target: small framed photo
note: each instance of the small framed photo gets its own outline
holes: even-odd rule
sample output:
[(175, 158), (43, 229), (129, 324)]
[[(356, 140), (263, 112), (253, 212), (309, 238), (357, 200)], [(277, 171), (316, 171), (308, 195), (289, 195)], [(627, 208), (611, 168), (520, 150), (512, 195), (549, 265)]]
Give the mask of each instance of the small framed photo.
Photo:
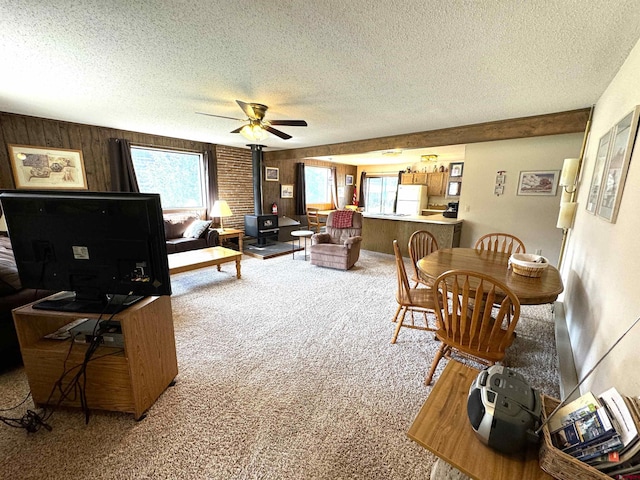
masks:
[(293, 198), (293, 191), (294, 187), (293, 185), (289, 185), (281, 184), (281, 198)]
[(461, 191), (461, 182), (455, 181), (450, 181), (448, 185), (447, 194), (449, 196), (459, 196)]
[(347, 186), (351, 186), (354, 185), (354, 176), (352, 175), (346, 175), (345, 183)]
[(87, 183), (82, 154), (82, 150), (70, 150), (47, 147), (40, 147), (17, 145), (8, 145), (9, 155), (14, 177), (16, 189), (66, 189), (87, 190)]
[(461, 162), (459, 163), (452, 163), (450, 164), (449, 173), (450, 171), (449, 176), (452, 177), (462, 177), (463, 171), (463, 165), (465, 165)]
[(265, 167), (265, 180), (268, 181), (279, 181), (279, 169), (275, 167)]
[(560, 170), (552, 170), (550, 171), (521, 171), (517, 191), (517, 195), (546, 196), (555, 196), (559, 179)]

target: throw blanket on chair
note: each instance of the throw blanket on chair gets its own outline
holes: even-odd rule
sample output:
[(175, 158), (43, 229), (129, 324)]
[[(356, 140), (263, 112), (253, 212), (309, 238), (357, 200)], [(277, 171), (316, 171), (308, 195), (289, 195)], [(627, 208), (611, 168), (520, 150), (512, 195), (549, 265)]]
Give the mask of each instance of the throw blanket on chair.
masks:
[(332, 228), (349, 228), (353, 226), (353, 210), (338, 210), (333, 213), (332, 224)]

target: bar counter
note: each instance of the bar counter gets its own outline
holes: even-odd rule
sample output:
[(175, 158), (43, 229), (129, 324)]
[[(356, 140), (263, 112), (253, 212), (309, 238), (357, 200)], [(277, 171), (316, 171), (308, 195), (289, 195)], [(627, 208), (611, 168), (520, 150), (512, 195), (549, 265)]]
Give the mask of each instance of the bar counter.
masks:
[(408, 256), (407, 247), (410, 235), (417, 230), (426, 230), (433, 234), (440, 248), (448, 248), (459, 247), (462, 225), (463, 221), (456, 218), (447, 218), (440, 214), (421, 216), (415, 216), (384, 214), (373, 214), (363, 213), (362, 243), (360, 248), (383, 253), (393, 254), (393, 240), (397, 239), (404, 256)]

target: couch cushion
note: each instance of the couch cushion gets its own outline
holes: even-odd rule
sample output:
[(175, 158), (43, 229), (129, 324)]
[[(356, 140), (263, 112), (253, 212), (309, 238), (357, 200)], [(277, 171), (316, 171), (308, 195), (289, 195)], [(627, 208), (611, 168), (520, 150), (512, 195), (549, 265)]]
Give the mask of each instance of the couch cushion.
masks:
[(177, 214), (173, 215), (165, 215), (164, 219), (165, 239), (171, 239), (183, 237), (185, 231), (194, 221), (199, 219), (198, 215), (188, 214)]
[(196, 239), (192, 238), (175, 238), (177, 239), (167, 240), (167, 253), (174, 253), (197, 249), (203, 248), (207, 247), (206, 239), (200, 238)]
[(7, 295), (18, 291), (22, 288), (19, 277), (18, 272), (9, 238), (2, 236), (0, 239), (0, 295)]
[(194, 220), (186, 229), (182, 236), (185, 238), (200, 238), (208, 227), (211, 225), (211, 221), (201, 220)]

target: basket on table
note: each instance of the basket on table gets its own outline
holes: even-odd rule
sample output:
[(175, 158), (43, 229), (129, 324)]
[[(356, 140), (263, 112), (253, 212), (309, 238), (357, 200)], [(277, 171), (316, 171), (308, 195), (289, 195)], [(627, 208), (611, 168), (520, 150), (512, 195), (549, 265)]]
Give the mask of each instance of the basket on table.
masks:
[(513, 271), (515, 273), (522, 276), (531, 277), (540, 277), (545, 269), (549, 264), (547, 259), (543, 256), (534, 254), (519, 253), (511, 255), (509, 260), (509, 264)]

